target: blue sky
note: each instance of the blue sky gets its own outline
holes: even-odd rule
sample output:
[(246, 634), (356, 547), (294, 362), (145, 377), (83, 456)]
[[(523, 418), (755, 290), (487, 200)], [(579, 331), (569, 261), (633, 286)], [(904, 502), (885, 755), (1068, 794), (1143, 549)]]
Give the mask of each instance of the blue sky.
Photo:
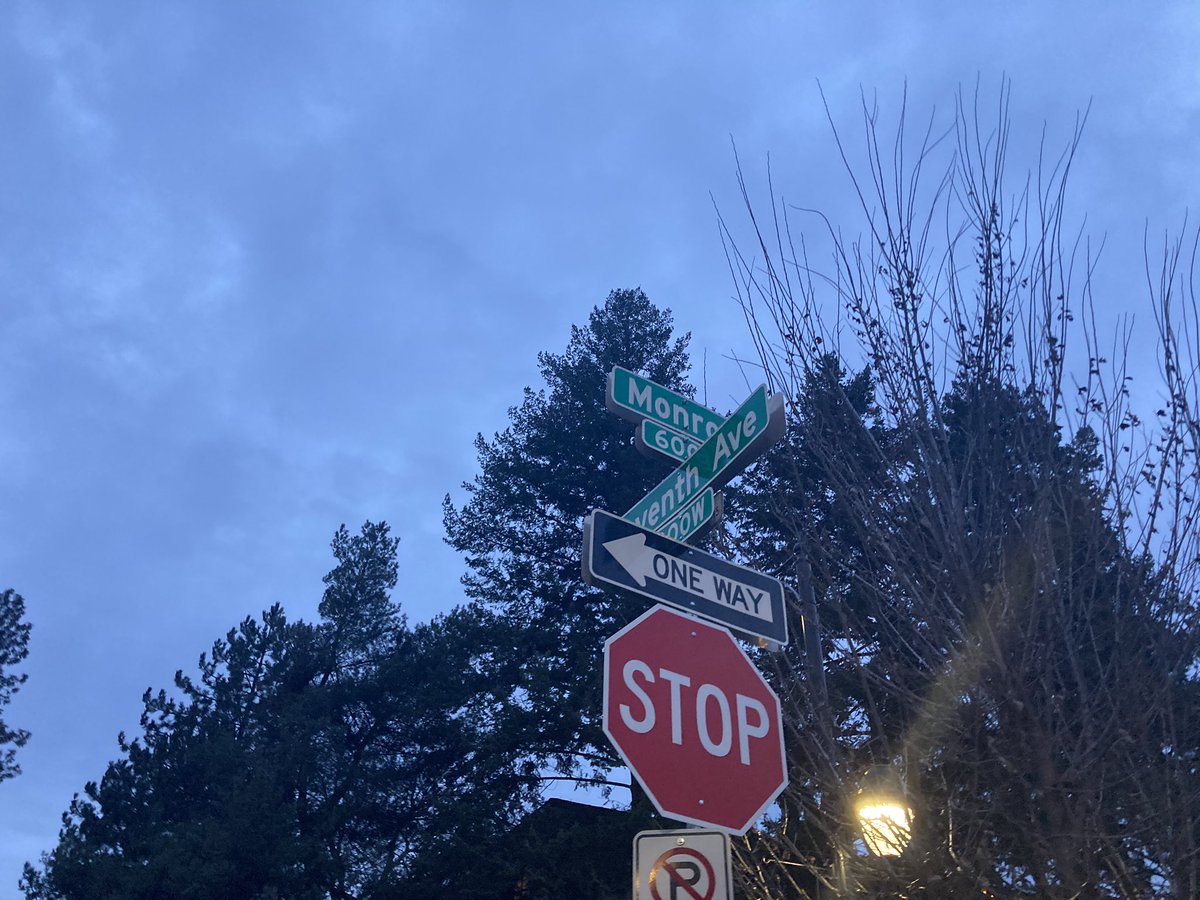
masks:
[[(990, 104), (1005, 74), (1012, 81), (1013, 168), (1035, 166), (1041, 134), (1057, 149), (1089, 102), (1092, 108), (1073, 174), (1069, 217), (1104, 246), (1095, 286), (1102, 327), (1131, 312), (1149, 330), (1141, 241), (1148, 230), (1155, 248), (1200, 201), (1200, 12), (1194, 3), (761, 3), (38, 3), (15, 1), (0, 11), (0, 585), (23, 593), (34, 628), (26, 685), (4, 717), (33, 731), (20, 778), (0, 784), (0, 897), (14, 896), (21, 863), (52, 847), (68, 800), (116, 754), (117, 731), (135, 733), (142, 691), (165, 685), (241, 617), (281, 601), (292, 617), (314, 617), (335, 527), (384, 517), (401, 539), (401, 604), (415, 621), (459, 603), (462, 562), (442, 541), (440, 499), (475, 474), (474, 434), (502, 429), (524, 386), (537, 384), (536, 352), (563, 349), (571, 331), (614, 288), (640, 286), (693, 334), (693, 360), (707, 360), (708, 403), (724, 411), (744, 399), (748, 384), (730, 355), (752, 355), (717, 232), (714, 204), (742, 228), (731, 138), (757, 191), (770, 153), (775, 184), (790, 202), (819, 209), (854, 233), (860, 221), (826, 121), (819, 82), (838, 126), (857, 136), (860, 88), (894, 113), (906, 83), (911, 116), (948, 122), (956, 90), (980, 82)], [(1150, 368), (1149, 342), (1134, 344), (1137, 367)]]

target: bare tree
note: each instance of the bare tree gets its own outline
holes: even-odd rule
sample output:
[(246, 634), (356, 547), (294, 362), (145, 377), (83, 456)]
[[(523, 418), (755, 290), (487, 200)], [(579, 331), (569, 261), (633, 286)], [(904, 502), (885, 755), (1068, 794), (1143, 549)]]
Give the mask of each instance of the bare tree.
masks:
[[(738, 847), (739, 876), (745, 897), (881, 896), (1200, 897), (1200, 706), (1198, 692), (1197, 539), (1200, 323), (1191, 276), (1197, 246), (1170, 242), (1150, 290), (1167, 398), (1149, 426), (1134, 412), (1124, 354), (1103, 354), (1091, 308), (1093, 255), (1065, 226), (1065, 194), (1084, 116), (1062, 150), (1010, 187), (1008, 85), (992, 114), (960, 96), (947, 131), (930, 123), (913, 137), (902, 105), (895, 133), (886, 137), (877, 106), (863, 100), (862, 164), (836, 127), (832, 130), (862, 212), (861, 234), (853, 239), (820, 215), (788, 206), (771, 190), (765, 225), (738, 168), (752, 239), (740, 242), (722, 219), (731, 271), (770, 386), (787, 394), (793, 419), (787, 440), (748, 476), (725, 539), (743, 555), (789, 580), (800, 641), (764, 660), (783, 698), (792, 781), (769, 824)], [(851, 806), (864, 774), (883, 766), (905, 785), (915, 816), (911, 843), (898, 859), (873, 859), (859, 841)], [(833, 253), (828, 267), (813, 265), (799, 222), (814, 222)]]

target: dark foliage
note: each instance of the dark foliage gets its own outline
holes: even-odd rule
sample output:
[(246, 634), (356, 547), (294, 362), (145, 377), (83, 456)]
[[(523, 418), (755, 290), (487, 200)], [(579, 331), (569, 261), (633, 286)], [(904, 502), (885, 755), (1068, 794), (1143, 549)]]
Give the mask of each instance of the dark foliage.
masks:
[[(16, 673), (11, 670), (26, 658), (31, 627), (24, 619), (25, 607), (23, 598), (11, 588), (0, 593), (0, 711), (4, 710), (27, 677), (24, 673)], [(25, 745), (30, 736), (28, 731), (11, 727), (0, 717), (0, 782), (20, 773), (20, 768), (15, 759), (17, 749)]]
[(687, 336), (673, 340), (671, 314), (657, 309), (639, 289), (611, 292), (604, 305), (593, 310), (586, 328), (574, 327), (564, 354), (541, 353), (538, 358), (546, 389), (526, 389), (523, 404), (510, 410), (511, 426), (491, 439), (477, 438), (480, 474), (465, 486), (470, 498), (460, 509), (445, 499), (447, 541), (466, 556), (470, 571), (463, 581), (480, 614), (494, 622), (492, 652), (501, 677), (497, 682), (506, 738), (537, 763), (553, 761), (564, 774), (608, 767), (616, 761), (600, 731), (600, 654), (604, 640), (644, 609), (644, 604), (586, 586), (579, 577), (583, 519), (596, 507), (623, 513), (669, 470), (669, 464), (645, 458), (634, 449), (631, 425), (605, 411), (606, 374), (617, 364), (690, 396), (693, 388), (685, 382)]
[(476, 654), (457, 643), (464, 634), (454, 615), (410, 630), (387, 595), (396, 582), (395, 542), (384, 523), (367, 523), (358, 536), (339, 529), (332, 544), (338, 564), (327, 577), (320, 624), (290, 623), (279, 606), (243, 622), (200, 658), (198, 677), (177, 673), (174, 693), (146, 691), (139, 739), (120, 739), (122, 757), (70, 804), (57, 847), (36, 867), (26, 866), (24, 888), (30, 898), (351, 897), (379, 894), (403, 884), (413, 859), (453, 834), (488, 834), (507, 825), (505, 810), (521, 805), (522, 786), (484, 771), (502, 761), (487, 757), (486, 712), (473, 703), (479, 680)]
[[(1088, 324), (1089, 273), (1074, 281), (1061, 231), (1066, 178), (1076, 146), (1015, 196), (1004, 187), (1008, 132), (1005, 90), (994, 128), (958, 105), (947, 168), (925, 183), (941, 142), (931, 125), (911, 147), (902, 114), (895, 136), (881, 140), (879, 110), (863, 105), (865, 172), (845, 164), (862, 204), (865, 236), (854, 242), (826, 221), (835, 271), (818, 277), (804, 259), (808, 238), (788, 219), (794, 208), (777, 206), (773, 236), (752, 227), (753, 264), (730, 246), (731, 261), (767, 377), (788, 394), (794, 416), (786, 444), (772, 453), (727, 504), (735, 543), (752, 562), (789, 580), (807, 641), (762, 661), (784, 698), (792, 781), (774, 817), (738, 847), (742, 892), (749, 897), (1194, 897), (1200, 889), (1200, 746), (1200, 609), (1196, 603), (1198, 502), (1196, 357), (1173, 323), (1195, 321), (1196, 300), (1181, 309), (1172, 295), (1179, 250), (1170, 251), (1154, 309), (1171, 403), (1159, 410), (1158, 433), (1140, 435), (1122, 362), (1107, 376), (1094, 330), (1077, 336), (1092, 353), (1071, 396), (1063, 389), (1076, 317)], [(900, 859), (866, 858), (852, 808), (861, 778), (882, 768), (904, 787), (916, 817), (911, 842)], [(833, 325), (821, 317), (835, 303), (844, 315)]]

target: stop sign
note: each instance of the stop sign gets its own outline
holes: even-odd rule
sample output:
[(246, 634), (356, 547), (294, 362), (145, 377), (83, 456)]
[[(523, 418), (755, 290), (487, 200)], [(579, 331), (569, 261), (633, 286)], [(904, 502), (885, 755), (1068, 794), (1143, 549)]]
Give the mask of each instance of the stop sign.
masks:
[(605, 645), (603, 730), (664, 816), (742, 835), (787, 784), (780, 701), (727, 630), (658, 605), (610, 638)]

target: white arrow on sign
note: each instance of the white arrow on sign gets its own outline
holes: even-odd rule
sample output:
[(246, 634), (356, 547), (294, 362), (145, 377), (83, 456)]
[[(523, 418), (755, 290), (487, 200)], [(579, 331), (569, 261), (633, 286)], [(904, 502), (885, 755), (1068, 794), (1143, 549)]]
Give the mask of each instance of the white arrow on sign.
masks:
[(766, 622), (773, 622), (771, 599), (766, 591), (724, 576), (687, 560), (679, 558), (647, 546), (645, 534), (637, 533), (602, 544), (605, 548), (642, 588), (649, 579), (665, 583), (692, 595), (739, 610)]

